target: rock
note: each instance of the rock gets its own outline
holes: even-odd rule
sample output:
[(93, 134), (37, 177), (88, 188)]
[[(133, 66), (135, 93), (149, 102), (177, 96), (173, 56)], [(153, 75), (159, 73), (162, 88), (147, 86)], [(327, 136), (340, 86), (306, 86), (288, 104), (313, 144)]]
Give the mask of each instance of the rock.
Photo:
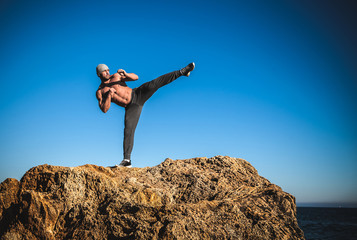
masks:
[(8, 179), (0, 184), (0, 239), (9, 239), (304, 239), (304, 234), (297, 224), (295, 198), (259, 175), (253, 165), (242, 159), (218, 156), (211, 158), (196, 158), (184, 160), (175, 160), (167, 159), (158, 166), (142, 168), (108, 168), (91, 165), (86, 165), (72, 168), (66, 167), (43, 165), (32, 168), (24, 175), (20, 182), (15, 179)]

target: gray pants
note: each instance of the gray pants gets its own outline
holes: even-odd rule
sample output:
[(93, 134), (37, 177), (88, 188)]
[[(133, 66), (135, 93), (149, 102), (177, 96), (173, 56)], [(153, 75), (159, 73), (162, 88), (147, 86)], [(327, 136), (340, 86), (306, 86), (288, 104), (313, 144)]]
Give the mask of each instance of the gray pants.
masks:
[(133, 147), (134, 139), (134, 135), (137, 124), (139, 120), (143, 105), (158, 89), (165, 85), (170, 83), (179, 77), (182, 76), (179, 70), (161, 76), (151, 81), (144, 83), (140, 87), (133, 89), (132, 95), (132, 99), (125, 109), (125, 117), (124, 140), (123, 145), (124, 159), (131, 160), (131, 154)]

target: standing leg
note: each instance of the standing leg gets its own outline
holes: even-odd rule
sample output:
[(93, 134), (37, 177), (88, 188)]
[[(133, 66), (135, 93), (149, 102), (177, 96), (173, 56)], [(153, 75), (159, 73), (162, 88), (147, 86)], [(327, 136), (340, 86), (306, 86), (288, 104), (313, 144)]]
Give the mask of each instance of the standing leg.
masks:
[(127, 160), (129, 161), (131, 167), (131, 161), (130, 163), (132, 148), (133, 150), (134, 139), (134, 135), (137, 124), (139, 120), (142, 109), (142, 105), (137, 104), (135, 103), (131, 103), (126, 107), (125, 112), (125, 119), (124, 136), (123, 149), (124, 155), (124, 159), (121, 165), (124, 164), (124, 161)]

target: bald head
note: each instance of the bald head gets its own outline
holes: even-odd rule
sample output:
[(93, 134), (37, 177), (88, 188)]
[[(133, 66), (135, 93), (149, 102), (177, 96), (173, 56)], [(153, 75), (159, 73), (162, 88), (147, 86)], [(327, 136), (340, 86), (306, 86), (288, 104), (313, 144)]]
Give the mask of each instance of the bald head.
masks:
[(108, 66), (105, 64), (98, 64), (96, 68), (97, 75), (100, 76), (100, 73), (106, 70), (109, 70)]

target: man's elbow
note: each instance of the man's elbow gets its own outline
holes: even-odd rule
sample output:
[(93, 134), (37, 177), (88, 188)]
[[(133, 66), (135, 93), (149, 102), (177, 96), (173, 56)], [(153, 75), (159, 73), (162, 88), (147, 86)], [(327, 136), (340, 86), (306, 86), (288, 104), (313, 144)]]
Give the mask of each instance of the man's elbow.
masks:
[(108, 106), (108, 108), (104, 108), (102, 109), (103, 113), (104, 113), (108, 112), (109, 108)]
[(138, 75), (137, 75), (134, 73), (131, 73), (127, 74), (127, 81), (135, 81), (139, 79)]
[(100, 106), (101, 111), (104, 113), (106, 113), (109, 109), (109, 107)]
[(127, 81), (137, 81), (139, 78), (136, 76), (132, 76), (134, 77), (127, 78)]

